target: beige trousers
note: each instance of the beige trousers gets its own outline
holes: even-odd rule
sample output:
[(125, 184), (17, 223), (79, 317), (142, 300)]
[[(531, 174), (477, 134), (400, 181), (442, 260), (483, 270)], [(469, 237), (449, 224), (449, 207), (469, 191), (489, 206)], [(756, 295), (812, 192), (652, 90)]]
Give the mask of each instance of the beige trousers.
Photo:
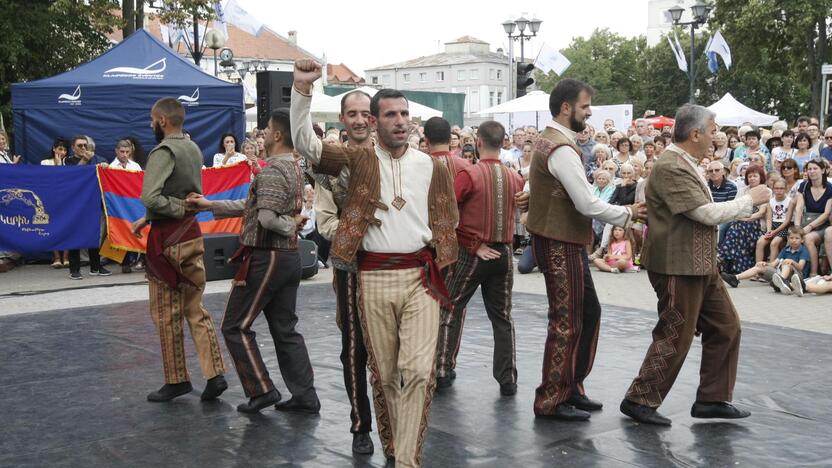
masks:
[(421, 268), (397, 270), (363, 271), (358, 273), (360, 316), (371, 374), (378, 431), (385, 455), (389, 457), (396, 456), (396, 467), (418, 467), (421, 463), (421, 452), (427, 427), (431, 401), (435, 387), (435, 358), (439, 321), (439, 303), (426, 292), (421, 280)]

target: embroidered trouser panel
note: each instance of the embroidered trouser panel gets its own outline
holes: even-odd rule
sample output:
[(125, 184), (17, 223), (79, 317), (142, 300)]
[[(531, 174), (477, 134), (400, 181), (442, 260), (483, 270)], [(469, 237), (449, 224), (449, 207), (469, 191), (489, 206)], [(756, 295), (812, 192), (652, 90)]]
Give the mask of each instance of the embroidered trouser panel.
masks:
[(190, 381), (185, 358), (183, 322), (187, 320), (199, 359), (202, 372), (205, 378), (209, 379), (225, 372), (221, 352), (211, 316), (202, 305), (202, 297), (206, 280), (203, 262), (203, 240), (201, 237), (167, 247), (163, 253), (175, 268), (195, 286), (183, 285), (175, 289), (149, 275), (149, 301), (151, 315), (160, 337), (165, 383), (172, 384)]
[(358, 310), (357, 297), (357, 274), (334, 268), (333, 285), (336, 294), (337, 308), (336, 314), (341, 332), (342, 350), (340, 356), (343, 368), (344, 381), (351, 408), (351, 422), (350, 433), (366, 433), (372, 431), (372, 421), (367, 381), (367, 353), (364, 343)]
[(533, 249), (537, 264), (545, 279), (549, 307), (548, 316), (549, 321), (542, 368), (542, 382), (536, 390), (534, 410), (537, 415), (551, 415), (558, 405), (571, 397), (574, 392), (585, 394), (583, 382), (591, 371), (595, 356), (599, 331), (601, 310), (588, 265), (588, 260), (584, 246), (545, 238), (540, 236), (533, 236)]
[(265, 315), (274, 344), (279, 368), (285, 383), (292, 395), (306, 402), (315, 399), (313, 372), (303, 336), (295, 330), (298, 319), (295, 311), (297, 292), (301, 274), (300, 256), (297, 252), (254, 249), (252, 255), (245, 286), (235, 286), (230, 294), (222, 324), (222, 333), (247, 397), (251, 398), (271, 391), (274, 387), (260, 353), (252, 325), (261, 312)]
[(435, 358), (439, 319), (439, 303), (426, 292), (423, 285), (421, 268), (395, 270), (363, 271), (358, 272), (360, 316), (371, 372), (378, 433), (386, 456), (395, 456), (397, 466), (408, 467), (420, 466), (422, 446), (427, 428), (430, 406), (435, 388)]
[(706, 276), (675, 276), (649, 272), (649, 278), (658, 298), (658, 321), (652, 333), (653, 341), (648, 350), (638, 375), (627, 390), (626, 399), (653, 408), (659, 407), (672, 386), (684, 362), (696, 332), (702, 333), (702, 355), (700, 369), (700, 382), (696, 400), (711, 402), (732, 400), (737, 368), (741, 332), (739, 318), (723, 282), (718, 274)]
[(491, 322), (495, 345), (493, 356), (493, 376), (500, 384), (517, 382), (514, 323), (511, 317), (513, 277), (513, 252), (510, 244), (496, 244), (491, 247), (501, 252), (501, 258), (494, 260), (484, 261), (460, 247), (458, 259), (446, 281), (453, 308), (441, 307), (440, 324), (437, 357), (437, 377), (445, 377), (455, 367), (460, 346), (467, 305), (479, 286), (480, 287), (487, 315)]

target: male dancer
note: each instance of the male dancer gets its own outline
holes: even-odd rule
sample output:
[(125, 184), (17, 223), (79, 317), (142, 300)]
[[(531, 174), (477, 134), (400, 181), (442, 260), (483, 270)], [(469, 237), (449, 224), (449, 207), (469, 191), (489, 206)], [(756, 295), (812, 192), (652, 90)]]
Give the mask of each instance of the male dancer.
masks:
[[(523, 190), (524, 181), (518, 173), (500, 163), (499, 157), (505, 131), (502, 125), (494, 121), (488, 121), (480, 125), (476, 142), (481, 160), (476, 164), (466, 166), (455, 178), (455, 192), (460, 215), (457, 237), (460, 247), (458, 260), (447, 279), (452, 307), (442, 307), (437, 360), (438, 387), (449, 386), (451, 382), (450, 371), (455, 367), (467, 303), (480, 286), (487, 314), (492, 323), (495, 344), (493, 360), (493, 375), (500, 385), (500, 393), (506, 396), (515, 395), (517, 374), (515, 361), (514, 326), (511, 318), (513, 274), (512, 244), (514, 232), (515, 194)], [(430, 119), (426, 125), (426, 136), (430, 123)]]
[[(356, 265), (344, 263), (333, 257), (333, 285), (336, 296), (336, 318), (341, 334), (342, 350), (340, 356), (343, 368), (344, 381), (351, 407), (351, 423), (350, 430), (353, 434), (352, 451), (359, 454), (372, 454), (374, 449), (369, 433), (372, 429), (370, 404), (367, 392), (367, 354), (358, 315)], [(334, 240), (347, 189), (349, 170), (344, 167), (338, 177), (316, 174), (316, 196), (315, 207), (319, 233), (330, 242)], [(371, 97), (360, 90), (342, 96), (339, 119), (344, 126), (347, 137), (346, 146), (372, 148), (369, 125)]]
[(696, 332), (702, 334), (702, 354), (699, 385), (696, 400), (691, 409), (691, 416), (697, 418), (745, 418), (751, 413), (731, 405), (736, 374), (740, 339), (740, 323), (737, 313), (720, 277), (716, 260), (717, 226), (722, 223), (748, 217), (754, 206), (769, 202), (770, 193), (763, 184), (732, 201), (714, 203), (708, 186), (698, 172), (699, 163), (706, 155), (717, 129), (714, 113), (702, 106), (684, 105), (677, 111), (672, 143), (654, 165), (646, 191), (646, 197), (650, 218), (650, 233), (645, 242), (642, 259), (658, 299), (658, 322), (653, 331), (653, 341), (648, 350), (638, 375), (631, 384), (620, 406), (621, 412), (640, 422), (659, 425), (670, 425), (671, 421), (656, 411), (671, 388), (685, 359)]
[(601, 310), (590, 272), (585, 247), (592, 239), (592, 218), (617, 225), (630, 225), (634, 218), (647, 215), (643, 205), (619, 206), (609, 205), (594, 195), (586, 179), (579, 148), (575, 142), (576, 133), (584, 129), (586, 120), (591, 114), (590, 105), (594, 90), (587, 84), (571, 79), (560, 80), (550, 96), (550, 109), (553, 120), (537, 139), (530, 169), (530, 195), (527, 228), (533, 235), (532, 247), (539, 269), (544, 275), (549, 303), (549, 323), (543, 363), (543, 381), (536, 391), (534, 411), (537, 416), (571, 420), (586, 420), (591, 416), (588, 411), (601, 410), (602, 404), (587, 398), (583, 384), (593, 365), (598, 335)]
[(183, 318), (187, 319), (207, 384), (201, 396), (203, 400), (215, 399), (228, 387), (223, 375), (224, 365), (211, 317), (201, 304), (206, 279), (203, 263), (204, 246), (201, 232), (193, 212), (186, 208), (185, 199), (188, 193), (202, 193), (202, 155), (198, 146), (183, 136), (182, 131), (185, 113), (181, 104), (171, 96), (157, 100), (151, 111), (151, 126), (159, 143), (149, 154), (144, 177), (141, 199), (146, 209), (146, 215), (132, 224), (134, 235), (141, 236), (140, 231), (149, 221), (151, 225), (147, 242), (147, 274), (149, 285), (151, 314), (160, 336), (165, 378), (165, 385), (146, 397), (151, 402), (168, 401), (193, 390), (186, 366), (182, 324)]
[(439, 322), (439, 301), (447, 301), (447, 293), (439, 269), (456, 261), (457, 249), (455, 230), (458, 218), (451, 177), (444, 165), (407, 145), (409, 117), (408, 102), (400, 92), (388, 89), (378, 91), (371, 101), (369, 123), (378, 132), (378, 144), (372, 148), (343, 146), (321, 143), (313, 134), (309, 109), (313, 82), (321, 77), (321, 66), (310, 60), (297, 60), (295, 64), (291, 111), (294, 137), (298, 150), (320, 174), (338, 175), (345, 166), (350, 169), (348, 187), (332, 249), (332, 257), (347, 263), (358, 261), (359, 311), (371, 371), (378, 429), (385, 455), (396, 460), (397, 466), (419, 466), (429, 410), (435, 383), (435, 353)]
[[(241, 248), (236, 255), (242, 262), (234, 281), (222, 325), (223, 334), (249, 402), (238, 405), (237, 410), (244, 413), (255, 413), (274, 403), (277, 410), (318, 414), (320, 403), (314, 387), (313, 372), (303, 337), (295, 329), (298, 319), (295, 310), (301, 271), (297, 232), (307, 219), (300, 215), (303, 198), (304, 176), (294, 157), (289, 115), (287, 109), (278, 109), (271, 114), (265, 133), (266, 164), (252, 182), (243, 211), (238, 201), (212, 202), (200, 197), (188, 198), (201, 209), (210, 209), (220, 216), (245, 216), (240, 237)], [(281, 374), (292, 396), (290, 400), (280, 403), (281, 395), (275, 388), (260, 354), (252, 324), (261, 312), (265, 314), (274, 343)]]
[(471, 165), (471, 162), (450, 152), (450, 142), (451, 128), (449, 122), (443, 118), (439, 117), (432, 117), (425, 122), (424, 127), (424, 135), (431, 156), (440, 159), (448, 168), (454, 179), (462, 170)]

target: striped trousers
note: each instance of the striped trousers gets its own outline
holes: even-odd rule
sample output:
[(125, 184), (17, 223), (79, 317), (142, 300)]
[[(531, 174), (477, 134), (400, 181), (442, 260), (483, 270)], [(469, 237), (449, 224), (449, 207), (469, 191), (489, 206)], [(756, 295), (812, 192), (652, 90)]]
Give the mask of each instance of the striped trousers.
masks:
[(435, 358), (439, 319), (439, 303), (426, 292), (421, 280), (422, 268), (392, 270), (359, 271), (359, 311), (371, 374), (378, 431), (386, 457), (396, 457), (396, 467), (416, 467), (421, 465), (421, 452), (427, 427), (431, 403), (436, 384), (435, 377)]
[(441, 312), (437, 356), (437, 377), (446, 377), (450, 371), (456, 367), (456, 361), (460, 346), (467, 305), (479, 286), (483, 299), (487, 315), (492, 324), (495, 345), (493, 355), (493, 376), (500, 384), (517, 382), (514, 323), (511, 317), (513, 277), (513, 252), (510, 244), (495, 244), (490, 246), (501, 252), (501, 258), (494, 260), (485, 261), (463, 248), (459, 249), (458, 261), (454, 264), (446, 280), (452, 308), (442, 307)]
[(172, 245), (164, 250), (165, 257), (183, 276), (191, 280), (194, 285), (182, 285), (174, 290), (165, 283), (148, 274), (150, 312), (156, 328), (160, 336), (163, 365), (166, 385), (190, 381), (185, 358), (183, 321), (187, 320), (195, 346), (203, 375), (207, 380), (225, 372), (222, 356), (211, 316), (202, 305), (202, 297), (206, 280), (203, 262), (204, 247), (202, 237)]
[(351, 422), (350, 433), (369, 433), (372, 429), (372, 421), (367, 382), (367, 352), (365, 346), (359, 317), (357, 299), (357, 278), (355, 273), (335, 268), (333, 278), (333, 285), (336, 296), (336, 318), (341, 332), (342, 350), (340, 356), (342, 362), (344, 381), (351, 408)]
[(595, 356), (599, 331), (601, 309), (589, 268), (587, 255), (584, 246), (545, 238), (540, 236), (533, 236), (533, 250), (538, 267), (544, 275), (549, 306), (548, 311), (548, 330), (544, 353), (541, 384), (536, 390), (534, 409), (535, 415), (552, 415), (559, 404), (570, 398), (575, 391), (584, 396), (583, 382), (591, 370)]
[(303, 337), (295, 328), (298, 320), (295, 310), (297, 293), (301, 275), (301, 264), (298, 252), (254, 249), (252, 255), (245, 286), (235, 286), (231, 291), (222, 324), (222, 333), (247, 397), (251, 398), (272, 391), (274, 386), (260, 353), (252, 325), (261, 312), (265, 315), (274, 344), (279, 367), (286, 386), (293, 396), (306, 403), (317, 399), (313, 379), (313, 371)]

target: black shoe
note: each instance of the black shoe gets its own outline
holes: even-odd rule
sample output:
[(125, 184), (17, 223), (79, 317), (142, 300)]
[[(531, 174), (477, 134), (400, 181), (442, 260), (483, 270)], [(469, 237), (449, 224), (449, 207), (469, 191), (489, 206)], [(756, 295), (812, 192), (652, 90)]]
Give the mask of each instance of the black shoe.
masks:
[(248, 402), (239, 404), (237, 407), (238, 412), (251, 414), (253, 413), (257, 413), (262, 409), (275, 404), (281, 400), (281, 394), (275, 389), (267, 393), (251, 398)]
[(97, 270), (91, 270), (90, 273), (91, 276), (109, 276), (113, 274), (110, 271), (103, 267), (99, 267), (99, 269)]
[(352, 451), (357, 454), (366, 455), (372, 454), (374, 451), (374, 445), (372, 440), (368, 433), (353, 433)]
[(457, 373), (456, 375), (455, 369), (451, 369), (448, 374), (448, 376), (452, 379), (450, 380), (455, 380), (457, 377)]
[(720, 274), (721, 278), (729, 285), (733, 288), (737, 288), (739, 284), (739, 281), (736, 275), (730, 274), (723, 272), (721, 273)]
[(551, 419), (556, 419), (570, 421), (586, 421), (590, 419), (590, 413), (576, 408), (568, 403), (561, 403), (555, 408), (555, 412), (550, 415), (536, 415), (536, 417)]
[(500, 385), (500, 394), (504, 396), (514, 396), (517, 392), (517, 385), (514, 383), (504, 383)]
[(647, 406), (641, 405), (626, 399), (623, 399), (620, 406), (620, 412), (641, 423), (664, 426), (671, 426), (671, 420), (659, 414), (656, 409)]
[(82, 280), (83, 278), (82, 274), (79, 272), (70, 272), (69, 278), (72, 280)]
[(712, 418), (735, 419), (747, 418), (751, 414), (749, 411), (740, 409), (727, 402), (696, 402), (692, 405), (691, 412), (691, 416), (695, 418)]
[(453, 385), (453, 381), (452, 377), (449, 375), (445, 377), (440, 377), (436, 379), (436, 385), (437, 389), (447, 388), (452, 386)]
[(147, 400), (151, 402), (164, 402), (169, 401), (177, 397), (191, 392), (193, 388), (190, 382), (183, 382), (175, 384), (165, 384), (158, 390), (147, 395)]
[(201, 401), (206, 401), (215, 399), (221, 395), (228, 387), (227, 382), (221, 374), (212, 378), (207, 381), (206, 386), (201, 396)]
[(308, 403), (302, 402), (293, 396), (293, 397), (286, 401), (275, 404), (275, 409), (279, 411), (293, 412), (297, 412), (311, 414), (319, 414), (321, 405), (319, 400), (316, 395), (314, 402)]
[(586, 395), (581, 395), (577, 391), (572, 393), (572, 396), (565, 402), (581, 410), (588, 411), (598, 411), (603, 408), (603, 404), (597, 401), (589, 399)]
[(121, 269), (122, 274), (127, 274), (132, 273), (132, 269), (131, 269), (130, 265), (123, 265), (122, 264)]

